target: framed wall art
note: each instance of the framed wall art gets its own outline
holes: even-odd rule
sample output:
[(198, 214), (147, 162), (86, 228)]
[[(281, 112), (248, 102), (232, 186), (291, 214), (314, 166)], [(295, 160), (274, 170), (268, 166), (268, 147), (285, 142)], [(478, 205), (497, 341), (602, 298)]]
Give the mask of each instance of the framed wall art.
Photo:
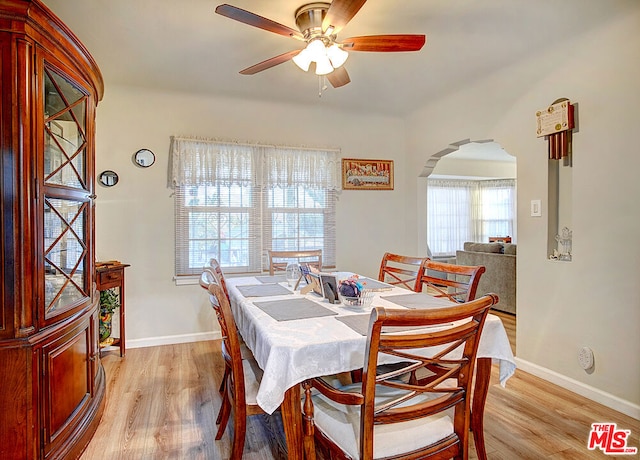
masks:
[(394, 190), (394, 173), (393, 160), (352, 159), (346, 159), (342, 158), (342, 186), (343, 190)]

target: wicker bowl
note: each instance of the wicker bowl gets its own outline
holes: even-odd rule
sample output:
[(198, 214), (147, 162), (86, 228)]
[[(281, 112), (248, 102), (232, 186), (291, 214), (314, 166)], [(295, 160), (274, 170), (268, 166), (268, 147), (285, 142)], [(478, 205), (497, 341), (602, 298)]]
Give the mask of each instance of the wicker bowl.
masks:
[(339, 297), (343, 305), (352, 307), (365, 308), (370, 306), (373, 300), (374, 295), (374, 291), (368, 290), (363, 290), (358, 297), (350, 297), (344, 296), (339, 293)]

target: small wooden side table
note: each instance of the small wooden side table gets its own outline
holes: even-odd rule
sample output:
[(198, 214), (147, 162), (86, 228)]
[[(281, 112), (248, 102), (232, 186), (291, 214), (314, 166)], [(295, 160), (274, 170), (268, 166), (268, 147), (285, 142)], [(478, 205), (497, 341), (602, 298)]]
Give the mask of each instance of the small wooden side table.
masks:
[(98, 291), (117, 288), (120, 302), (119, 313), (119, 336), (108, 345), (100, 345), (101, 350), (107, 346), (115, 346), (119, 347), (121, 357), (125, 356), (125, 283), (124, 268), (131, 266), (114, 260), (108, 262), (96, 262), (96, 286)]

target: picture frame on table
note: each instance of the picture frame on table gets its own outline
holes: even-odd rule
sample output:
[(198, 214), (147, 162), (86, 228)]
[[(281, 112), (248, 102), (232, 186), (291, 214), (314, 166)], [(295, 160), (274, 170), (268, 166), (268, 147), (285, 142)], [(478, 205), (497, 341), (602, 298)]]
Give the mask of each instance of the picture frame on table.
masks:
[(386, 160), (364, 159), (342, 158), (342, 190), (394, 190), (394, 165), (393, 160)]

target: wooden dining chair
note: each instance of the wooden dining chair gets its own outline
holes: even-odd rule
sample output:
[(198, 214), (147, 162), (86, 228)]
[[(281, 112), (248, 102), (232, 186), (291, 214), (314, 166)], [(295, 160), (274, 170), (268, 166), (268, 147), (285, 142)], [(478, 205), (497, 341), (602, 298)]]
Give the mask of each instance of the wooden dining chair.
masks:
[(288, 251), (268, 250), (269, 264), (269, 274), (273, 275), (277, 272), (282, 272), (286, 271), (287, 264), (291, 262), (306, 263), (320, 271), (322, 270), (322, 250), (318, 249), (319, 250), (300, 250)]
[(233, 434), (231, 458), (236, 459), (242, 459), (246, 435), (247, 417), (264, 413), (257, 403), (256, 398), (262, 373), (254, 359), (242, 359), (240, 342), (240, 338), (228, 299), (219, 280), (214, 275), (214, 280), (210, 283), (208, 288), (211, 304), (215, 311), (220, 325), (225, 353), (223, 353), (225, 364), (231, 369), (226, 378), (225, 391), (223, 395), (219, 419), (219, 426), (215, 437), (216, 441), (222, 438), (232, 412), (234, 429)]
[(393, 285), (397, 285), (414, 291), (416, 284), (416, 280), (420, 272), (421, 265), (425, 262), (426, 258), (407, 256), (386, 252), (383, 257), (380, 266), (378, 280)]
[[(470, 426), (470, 409), (473, 375), (479, 339), (489, 308), (498, 301), (495, 295), (489, 294), (474, 301), (446, 308), (405, 310), (375, 307), (371, 314), (366, 346), (363, 379), (361, 383), (338, 387), (330, 385), (323, 378), (304, 381), (303, 421), (307, 448), (314, 452), (316, 443), (330, 452), (332, 458), (346, 459), (467, 458)], [(384, 358), (401, 361), (404, 365), (384, 374), (377, 374), (378, 363)], [(407, 381), (399, 378), (414, 373), (421, 375), (418, 381)]]
[[(223, 290), (223, 292), (229, 302), (230, 301), (225, 279), (222, 269), (217, 259), (212, 258), (207, 266), (204, 268), (200, 278), (200, 283), (201, 287), (208, 291), (211, 283), (217, 281)], [(231, 368), (228, 364), (228, 359), (224, 359), (225, 367), (219, 388), (219, 393), (224, 394), (228, 376), (231, 372)], [(255, 360), (255, 359), (251, 351), (245, 344), (240, 335), (238, 335), (240, 343), (242, 360)], [(224, 343), (222, 345), (222, 354), (223, 358), (229, 354)], [(222, 417), (222, 412), (220, 412), (215, 423), (219, 425)]]
[(448, 263), (434, 261), (430, 259), (420, 268), (420, 273), (416, 281), (415, 288), (415, 292), (422, 292), (426, 288), (426, 292), (436, 297), (445, 297), (455, 302), (467, 302), (475, 299), (479, 281), (486, 269), (483, 265), (473, 266), (459, 265)]

